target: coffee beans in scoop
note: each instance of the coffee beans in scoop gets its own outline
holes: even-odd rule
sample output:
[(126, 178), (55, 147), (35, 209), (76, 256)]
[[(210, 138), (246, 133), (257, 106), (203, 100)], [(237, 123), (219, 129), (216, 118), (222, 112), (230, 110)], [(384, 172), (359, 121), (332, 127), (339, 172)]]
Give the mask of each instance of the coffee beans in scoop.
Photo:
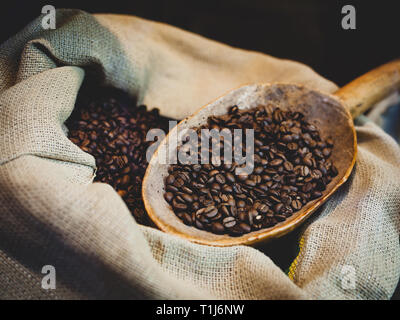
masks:
[(168, 133), (169, 119), (161, 116), (158, 109), (148, 110), (145, 105), (138, 106), (125, 94), (119, 91), (98, 89), (92, 94), (88, 94), (79, 99), (73, 113), (66, 123), (69, 130), (69, 139), (84, 151), (90, 153), (96, 159), (97, 172), (94, 180), (110, 184), (123, 199), (138, 223), (150, 225), (150, 221), (145, 210), (141, 194), (142, 181), (148, 164), (146, 157), (146, 150), (154, 141), (146, 141), (146, 133), (153, 128), (159, 128)]
[[(170, 165), (168, 169), (169, 174), (165, 179), (165, 190), (164, 197), (176, 215), (187, 225), (217, 234), (225, 234), (237, 236), (265, 228), (271, 227), (285, 220), (304, 207), (308, 202), (321, 197), (324, 190), (338, 172), (330, 158), (334, 142), (330, 139), (322, 139), (317, 127), (307, 121), (302, 113), (282, 110), (276, 107), (269, 105), (246, 110), (239, 110), (237, 106), (232, 106), (226, 115), (208, 117), (207, 124), (195, 129), (200, 142), (202, 129), (230, 130), (234, 137), (234, 129), (254, 129), (254, 167), (250, 174), (237, 174), (236, 168), (240, 165), (235, 161), (225, 161), (222, 150), (218, 161), (202, 164), (200, 160), (201, 143), (198, 144), (198, 164), (183, 163), (178, 159), (177, 164)], [(219, 145), (223, 151), (225, 142), (221, 137)], [(242, 150), (246, 150), (246, 142), (243, 137)], [(211, 147), (206, 152), (212, 153)]]

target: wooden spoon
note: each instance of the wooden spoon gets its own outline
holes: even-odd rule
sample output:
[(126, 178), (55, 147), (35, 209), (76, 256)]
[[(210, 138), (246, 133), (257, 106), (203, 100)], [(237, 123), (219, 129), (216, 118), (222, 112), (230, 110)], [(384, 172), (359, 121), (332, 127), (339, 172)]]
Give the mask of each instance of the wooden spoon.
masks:
[[(339, 90), (333, 95), (325, 93), (296, 84), (283, 83), (269, 84), (255, 84), (242, 87), (232, 91), (203, 107), (194, 114), (180, 122), (161, 143), (151, 159), (144, 178), (142, 192), (145, 207), (151, 219), (162, 231), (179, 236), (196, 243), (217, 246), (247, 245), (284, 235), (298, 226), (303, 222), (333, 194), (348, 178), (355, 164), (357, 151), (356, 134), (352, 118), (361, 114), (374, 104), (392, 92), (400, 88), (400, 59), (382, 66), (360, 77)], [(212, 115), (219, 116), (227, 113), (230, 106), (237, 105), (241, 110), (267, 104), (273, 104), (284, 110), (294, 110), (302, 112), (305, 116), (308, 122), (315, 124), (319, 130), (322, 138), (332, 137), (334, 143), (331, 158), (339, 173), (328, 185), (321, 198), (311, 201), (288, 219), (270, 228), (258, 230), (238, 237), (232, 237), (228, 235), (218, 235), (192, 227), (186, 225), (177, 217), (163, 197), (164, 191), (164, 179), (167, 175), (168, 164), (162, 164), (160, 160), (162, 152), (169, 142), (168, 136), (181, 135), (186, 129), (200, 126), (206, 123), (208, 117)], [(168, 147), (176, 148), (175, 140), (171, 139), (173, 144)]]

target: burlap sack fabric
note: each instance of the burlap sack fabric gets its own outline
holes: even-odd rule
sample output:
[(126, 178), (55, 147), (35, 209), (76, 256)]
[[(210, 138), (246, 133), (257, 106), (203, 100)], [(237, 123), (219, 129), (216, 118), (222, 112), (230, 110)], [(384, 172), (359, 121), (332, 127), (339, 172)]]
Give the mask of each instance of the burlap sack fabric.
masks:
[[(0, 47), (0, 299), (133, 298), (180, 299), (387, 299), (391, 297), (400, 276), (399, 218), (400, 208), (400, 150), (396, 143), (375, 125), (368, 123), (357, 127), (359, 150), (356, 167), (350, 181), (302, 228), (299, 254), (290, 267), (289, 277), (260, 250), (244, 246), (221, 248), (196, 245), (154, 229), (138, 225), (119, 196), (109, 185), (93, 182), (95, 159), (67, 140), (63, 123), (73, 110), (76, 97), (83, 81), (113, 86), (124, 90), (151, 108), (158, 107), (164, 115), (181, 119), (221, 94), (242, 84), (274, 81), (297, 82), (329, 92), (335, 91), (336, 86), (300, 63), (276, 59), (266, 55), (232, 48), (170, 26), (133, 17), (112, 15), (90, 15), (76, 10), (58, 10), (56, 30), (42, 30), (40, 17)], [(44, 290), (41, 286), (43, 265), (53, 265), (56, 269), (56, 290)], [(343, 286), (344, 272), (350, 266), (355, 271), (355, 289)]]

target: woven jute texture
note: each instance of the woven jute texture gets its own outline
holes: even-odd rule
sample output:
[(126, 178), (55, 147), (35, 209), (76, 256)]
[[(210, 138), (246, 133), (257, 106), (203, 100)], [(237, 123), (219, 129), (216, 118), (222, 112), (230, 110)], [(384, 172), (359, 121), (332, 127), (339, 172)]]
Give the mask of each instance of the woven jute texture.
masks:
[[(68, 140), (64, 123), (72, 112), (78, 92), (83, 82), (111, 86), (124, 90), (150, 108), (158, 107), (163, 115), (178, 118), (189, 115), (201, 106), (232, 89), (248, 83), (281, 81), (301, 83), (331, 93), (338, 88), (302, 64), (230, 47), (170, 26), (129, 16), (109, 15), (91, 15), (77, 10), (58, 10), (56, 19), (57, 29), (42, 30), (41, 16), (0, 47), (0, 298), (5, 299), (243, 299), (387, 299), (391, 297), (400, 275), (399, 219), (400, 207), (400, 150), (396, 143), (376, 125), (367, 123), (357, 127), (359, 150), (355, 169), (349, 181), (300, 229), (298, 243), (299, 251), (286, 275), (262, 249), (242, 246), (223, 248), (196, 245), (152, 228), (138, 225), (117, 193), (107, 184), (93, 182), (96, 160)], [(50, 264), (56, 269), (56, 289), (42, 289), (42, 268)], [(279, 250), (288, 250), (284, 245)]]

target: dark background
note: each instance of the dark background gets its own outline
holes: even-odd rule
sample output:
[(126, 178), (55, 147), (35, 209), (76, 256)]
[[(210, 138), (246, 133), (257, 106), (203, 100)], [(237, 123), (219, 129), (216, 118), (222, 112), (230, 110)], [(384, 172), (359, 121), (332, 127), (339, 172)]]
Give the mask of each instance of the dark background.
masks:
[[(327, 0), (216, 0), (212, 1), (168, 0), (115, 0), (103, 2), (95, 1), (51, 1), (9, 1), (3, 0), (0, 12), (0, 42), (3, 42), (23, 28), (26, 24), (41, 14), (41, 8), (48, 3), (58, 8), (77, 8), (93, 13), (119, 13), (136, 15), (145, 18), (167, 23), (240, 48), (260, 51), (281, 58), (297, 60), (310, 66), (320, 74), (342, 86), (356, 77), (381, 64), (400, 57), (399, 21), (400, 13), (400, 1), (396, 0), (355, 1)], [(357, 30), (342, 30), (341, 25), (341, 8), (347, 4), (355, 5), (356, 11)], [(393, 298), (400, 299), (400, 286)], [(269, 252), (270, 257), (279, 256), (279, 252)]]
[[(296, 60), (309, 65), (322, 75), (342, 86), (356, 77), (381, 64), (400, 56), (399, 26), (400, 0), (355, 1), (325, 0), (208, 0), (199, 1), (181, 0), (138, 0), (86, 1), (82, 0), (58, 1), (47, 0), (43, 1), (3, 1), (0, 13), (0, 43), (7, 39), (40, 14), (43, 5), (50, 4), (58, 8), (78, 8), (90, 12), (131, 14), (153, 20), (164, 22), (234, 46), (263, 52), (278, 57)], [(343, 30), (341, 26), (341, 8), (346, 4), (355, 5), (357, 16), (357, 30)]]

